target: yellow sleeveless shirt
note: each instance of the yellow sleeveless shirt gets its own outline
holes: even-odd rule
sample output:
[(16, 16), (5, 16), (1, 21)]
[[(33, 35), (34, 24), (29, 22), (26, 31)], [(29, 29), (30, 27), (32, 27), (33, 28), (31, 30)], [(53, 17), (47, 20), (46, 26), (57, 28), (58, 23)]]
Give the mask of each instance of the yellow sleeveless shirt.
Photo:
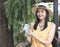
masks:
[[(40, 27), (37, 27), (37, 30), (34, 30), (33, 28), (33, 33), (37, 36), (41, 38), (46, 40), (48, 36), (48, 32), (50, 31), (50, 28), (52, 24), (51, 22), (48, 22), (48, 24), (47, 28), (42, 31), (38, 28)], [(31, 47), (46, 47), (46, 46), (41, 43), (33, 37), (32, 38), (32, 43)], [(52, 45), (51, 43), (48, 47), (52, 47)]]

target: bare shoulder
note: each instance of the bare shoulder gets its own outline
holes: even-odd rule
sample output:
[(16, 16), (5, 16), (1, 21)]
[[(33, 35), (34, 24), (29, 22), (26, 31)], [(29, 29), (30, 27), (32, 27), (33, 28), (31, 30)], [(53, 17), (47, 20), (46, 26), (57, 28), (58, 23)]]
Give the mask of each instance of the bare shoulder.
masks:
[(52, 27), (56, 27), (56, 24), (52, 22)]
[(30, 25), (30, 30), (32, 31), (34, 27), (35, 22), (31, 22)]
[(30, 28), (32, 29), (35, 23), (34, 21), (30, 23)]
[(34, 26), (35, 22), (34, 21), (30, 23), (30, 26)]
[(53, 22), (48, 22), (51, 26), (52, 27), (56, 27), (56, 24)]

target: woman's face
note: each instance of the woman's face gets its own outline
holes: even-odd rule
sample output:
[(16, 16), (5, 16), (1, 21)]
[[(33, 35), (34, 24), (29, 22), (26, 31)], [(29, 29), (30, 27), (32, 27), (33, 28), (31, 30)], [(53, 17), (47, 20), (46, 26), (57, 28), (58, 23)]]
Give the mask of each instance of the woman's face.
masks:
[(41, 8), (39, 9), (38, 10), (37, 15), (40, 20), (41, 20), (45, 19), (46, 15), (46, 10)]

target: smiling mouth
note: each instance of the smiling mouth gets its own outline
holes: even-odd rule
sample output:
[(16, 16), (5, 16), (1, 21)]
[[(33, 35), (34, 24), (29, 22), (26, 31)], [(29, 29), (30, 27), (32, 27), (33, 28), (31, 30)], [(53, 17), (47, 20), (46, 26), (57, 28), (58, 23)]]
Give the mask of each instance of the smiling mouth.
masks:
[(40, 15), (37, 17), (42, 17), (44, 15)]

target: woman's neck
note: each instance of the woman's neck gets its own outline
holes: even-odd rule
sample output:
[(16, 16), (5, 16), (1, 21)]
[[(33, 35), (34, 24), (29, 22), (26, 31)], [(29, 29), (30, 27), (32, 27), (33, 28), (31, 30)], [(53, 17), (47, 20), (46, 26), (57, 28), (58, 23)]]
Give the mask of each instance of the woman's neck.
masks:
[(45, 24), (45, 20), (40, 20), (39, 24), (38, 24), (40, 28), (41, 31), (43, 29)]
[(38, 23), (44, 24), (45, 22), (45, 20), (40, 20), (40, 22)]

